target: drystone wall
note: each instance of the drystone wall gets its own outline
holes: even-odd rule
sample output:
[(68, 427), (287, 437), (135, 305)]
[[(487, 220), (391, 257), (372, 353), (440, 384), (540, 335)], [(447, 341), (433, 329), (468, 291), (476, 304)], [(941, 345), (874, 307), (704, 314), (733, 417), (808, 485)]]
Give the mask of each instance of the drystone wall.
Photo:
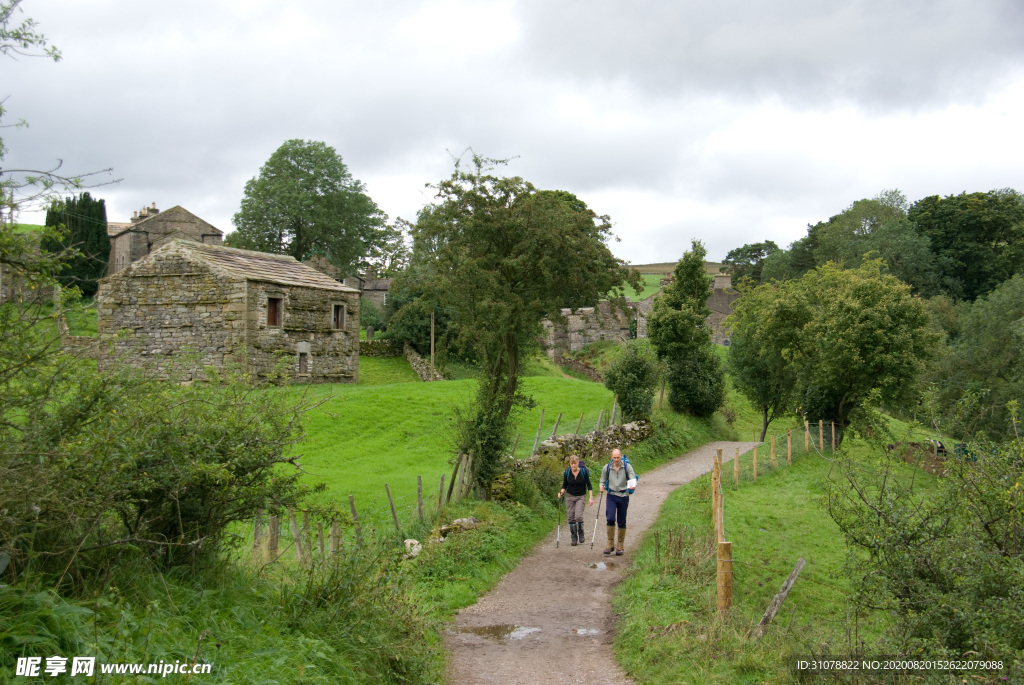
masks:
[(536, 454), (525, 459), (505, 457), (503, 472), (491, 485), (490, 494), (494, 500), (512, 500), (512, 480), (514, 473), (522, 471), (549, 471), (560, 475), (568, 465), (570, 456), (576, 454), (590, 469), (592, 483), (596, 487), (600, 469), (610, 458), (611, 451), (617, 448), (623, 451), (649, 437), (654, 429), (648, 421), (638, 421), (630, 423), (610, 426), (602, 430), (580, 435), (566, 434), (539, 443)]
[(428, 382), (444, 380), (444, 377), (436, 369), (432, 369), (428, 359), (426, 360), (413, 348), (406, 343), (404, 350), (406, 357), (417, 376), (423, 381)]
[(374, 357), (397, 357), (403, 355), (403, 345), (396, 341), (385, 339), (361, 340), (359, 354), (363, 356)]
[(594, 366), (584, 360), (565, 357), (560, 350), (550, 350), (554, 364), (564, 367), (581, 374), (595, 382), (603, 383), (603, 378)]

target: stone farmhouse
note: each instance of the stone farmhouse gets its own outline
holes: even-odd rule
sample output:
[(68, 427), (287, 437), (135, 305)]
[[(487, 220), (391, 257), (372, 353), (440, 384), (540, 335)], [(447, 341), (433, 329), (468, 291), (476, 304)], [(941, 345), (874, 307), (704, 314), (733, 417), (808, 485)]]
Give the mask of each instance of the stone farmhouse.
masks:
[[(204, 367), (237, 367), (257, 377), (266, 377), (284, 360), (286, 374), (296, 382), (356, 382), (358, 373), (359, 323), (359, 292), (288, 256), (260, 253), (170, 236), (148, 254), (101, 280), (97, 298), (98, 334), (102, 343), (98, 365), (102, 371), (124, 364), (145, 369), (159, 377), (170, 377), (185, 381), (204, 378)], [(183, 210), (177, 216), (192, 216)]]
[(135, 212), (130, 223), (107, 222), (107, 231), (111, 245), (107, 274), (111, 275), (123, 270), (130, 264), (145, 256), (168, 240), (174, 238), (183, 238), (210, 245), (222, 245), (224, 233), (182, 207), (176, 206), (161, 213), (153, 202), (151, 207)]
[(383, 311), (393, 279), (389, 278), (380, 278), (376, 276), (371, 268), (368, 268), (363, 276), (351, 276), (344, 279), (344, 283), (359, 290), (363, 299), (372, 302), (378, 310)]

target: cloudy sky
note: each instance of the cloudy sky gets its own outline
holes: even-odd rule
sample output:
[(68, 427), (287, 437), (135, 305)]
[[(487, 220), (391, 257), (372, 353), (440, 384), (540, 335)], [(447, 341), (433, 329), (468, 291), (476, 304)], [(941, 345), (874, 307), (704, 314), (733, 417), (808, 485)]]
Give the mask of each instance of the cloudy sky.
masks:
[[(633, 263), (676, 260), (696, 237), (717, 261), (735, 246), (770, 239), (784, 246), (805, 234), (806, 225), (838, 213), (855, 200), (897, 187), (910, 198), (1024, 186), (1024, 8), (1020, 0), (654, 0), (391, 0), (379, 2), (336, 0), (177, 0), (173, 3), (130, 0), (25, 0), (20, 7), (64, 54), (61, 63), (26, 57), (0, 62), (6, 123), (25, 118), (30, 127), (4, 130), (8, 167), (42, 168), (62, 160), (65, 172), (78, 173), (111, 167), (119, 183), (93, 191), (107, 201), (109, 220), (122, 222), (143, 205), (184, 206), (228, 233), (245, 184), (283, 141), (294, 138), (321, 140), (334, 147), (388, 216), (410, 219), (433, 197), (426, 185), (450, 174), (453, 157), (469, 147), (488, 157), (515, 157), (507, 169), (543, 188), (569, 190), (615, 222), (615, 254)], [(21, 221), (42, 223), (39, 215), (23, 214)]]

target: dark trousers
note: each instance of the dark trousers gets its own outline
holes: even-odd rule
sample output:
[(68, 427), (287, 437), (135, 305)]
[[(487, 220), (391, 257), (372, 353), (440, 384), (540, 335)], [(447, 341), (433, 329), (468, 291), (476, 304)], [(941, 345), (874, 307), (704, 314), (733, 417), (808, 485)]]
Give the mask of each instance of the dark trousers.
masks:
[(614, 495), (608, 492), (606, 502), (606, 518), (608, 526), (616, 525), (620, 528), (626, 528), (626, 519), (629, 500), (628, 495), (624, 496)]

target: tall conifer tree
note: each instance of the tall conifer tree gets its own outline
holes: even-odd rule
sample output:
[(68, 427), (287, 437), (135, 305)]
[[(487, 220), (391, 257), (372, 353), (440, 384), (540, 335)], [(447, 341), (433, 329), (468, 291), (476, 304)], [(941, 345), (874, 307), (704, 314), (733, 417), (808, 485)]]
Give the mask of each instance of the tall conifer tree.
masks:
[(66, 268), (57, 277), (62, 286), (77, 286), (87, 298), (93, 296), (98, 288), (97, 280), (105, 275), (110, 248), (104, 199), (94, 199), (87, 191), (76, 197), (71, 197), (52, 203), (46, 214), (46, 226), (61, 228), (63, 238), (58, 241), (48, 239), (41, 247), (48, 252), (70, 250)]

